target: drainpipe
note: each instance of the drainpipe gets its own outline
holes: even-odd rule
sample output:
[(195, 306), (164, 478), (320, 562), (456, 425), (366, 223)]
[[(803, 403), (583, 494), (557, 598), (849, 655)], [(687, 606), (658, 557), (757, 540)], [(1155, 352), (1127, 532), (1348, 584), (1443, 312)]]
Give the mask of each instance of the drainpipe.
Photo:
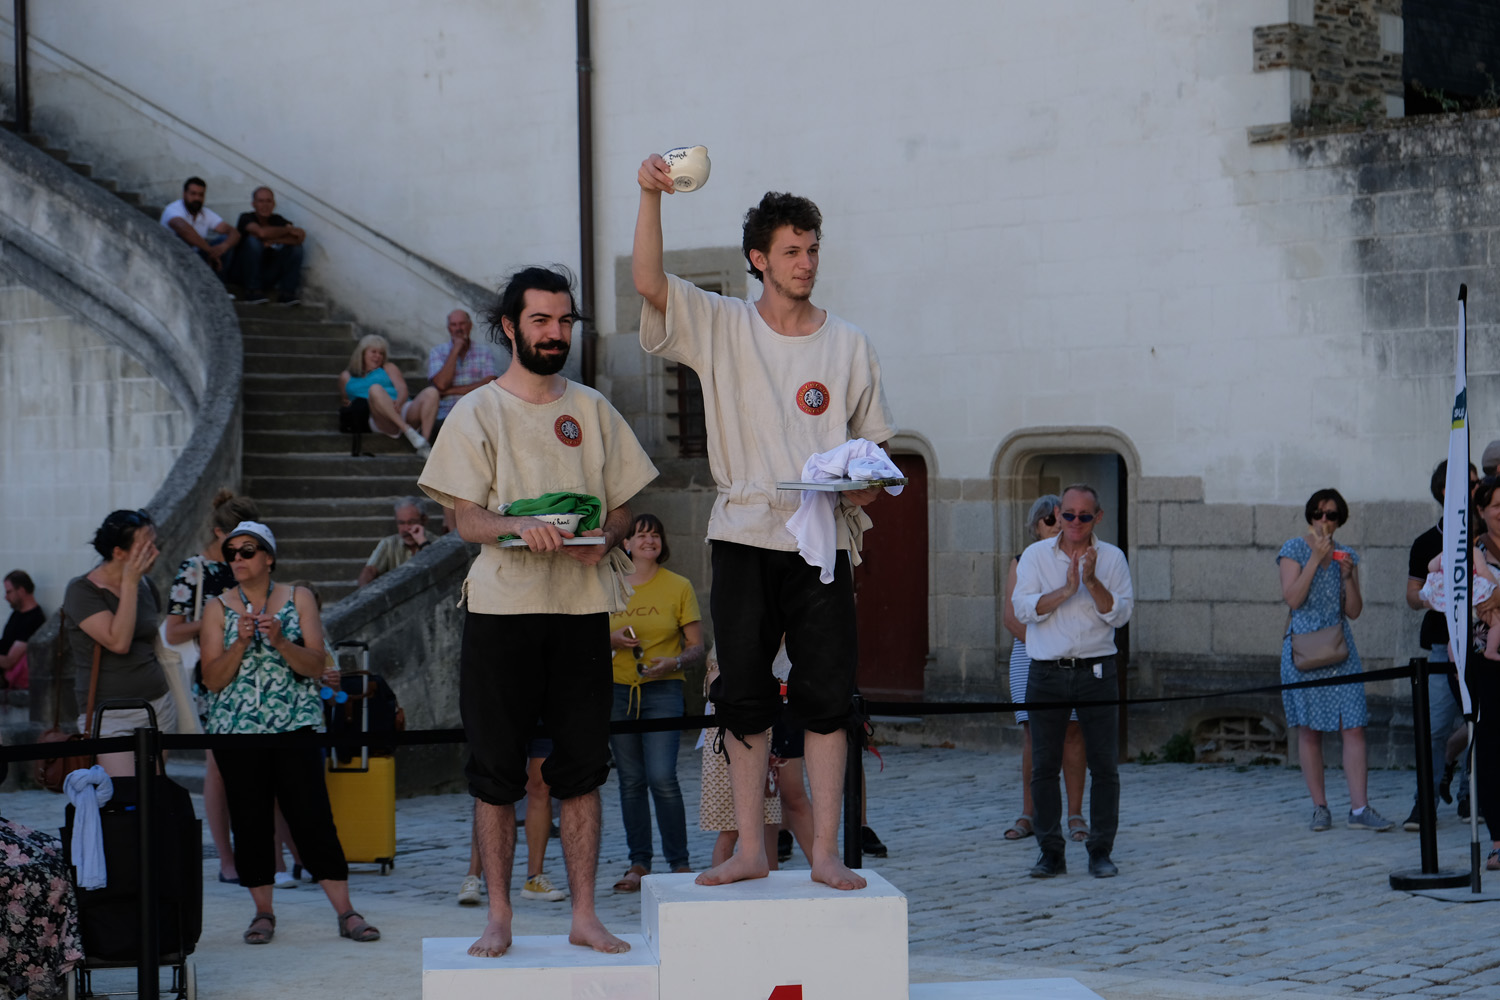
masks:
[(25, 0), (14, 0), (13, 13), (15, 56), (15, 120), (17, 132), (24, 135), (31, 131), (31, 99), (29, 91), (27, 5)]
[(587, 320), (582, 326), (581, 353), (581, 377), (585, 385), (593, 386), (596, 380), (597, 338), (594, 310), (595, 304), (595, 259), (592, 94), (592, 75), (589, 0), (576, 0), (577, 60), (577, 115), (579, 170), (580, 254), (580, 307)]

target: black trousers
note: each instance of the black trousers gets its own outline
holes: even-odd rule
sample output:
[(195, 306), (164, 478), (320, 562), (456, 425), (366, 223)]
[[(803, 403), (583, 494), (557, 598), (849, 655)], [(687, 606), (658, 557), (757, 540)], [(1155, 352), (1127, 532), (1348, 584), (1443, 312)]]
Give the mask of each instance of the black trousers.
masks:
[(553, 743), (541, 770), (554, 798), (565, 799), (583, 795), (602, 785), (608, 777), (610, 716), (614, 704), (608, 614), (570, 615), (554, 614), (488, 615), (469, 612), (465, 619), (460, 668), (460, 711), (470, 748), (465, 770), (471, 795), (493, 805), (510, 805), (525, 796), (528, 745), (541, 721)]
[(849, 721), (857, 664), (858, 641), (851, 567), (847, 552), (838, 554), (833, 582), (821, 584), (819, 569), (808, 564), (798, 552), (772, 550), (715, 540), (711, 552), (713, 572), (711, 607), (720, 672), (709, 693), (721, 724), (737, 737), (765, 731), (783, 714), (779, 683), (770, 670), (784, 633), (792, 669), (788, 684), (787, 723), (821, 734), (836, 732)]
[(274, 808), (278, 802), (303, 864), (316, 880), (348, 880), (348, 868), (336, 831), (325, 784), (322, 752), (317, 748), (267, 749), (219, 749), (213, 755), (224, 783), (234, 841), (234, 858), (241, 885), (248, 888), (273, 884), (275, 843)]

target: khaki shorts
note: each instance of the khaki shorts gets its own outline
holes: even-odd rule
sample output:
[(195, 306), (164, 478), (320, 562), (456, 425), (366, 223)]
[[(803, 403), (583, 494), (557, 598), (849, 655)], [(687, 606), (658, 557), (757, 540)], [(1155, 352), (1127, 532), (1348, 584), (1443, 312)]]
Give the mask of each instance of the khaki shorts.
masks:
[[(109, 709), (103, 715), (100, 732), (93, 734), (96, 739), (132, 735), (135, 729), (146, 727), (151, 723), (145, 708)], [(169, 691), (160, 697), (149, 701), (155, 713), (157, 727), (163, 733), (177, 733), (177, 716), (173, 696)], [(80, 715), (78, 721), (79, 732), (83, 732), (92, 721)]]

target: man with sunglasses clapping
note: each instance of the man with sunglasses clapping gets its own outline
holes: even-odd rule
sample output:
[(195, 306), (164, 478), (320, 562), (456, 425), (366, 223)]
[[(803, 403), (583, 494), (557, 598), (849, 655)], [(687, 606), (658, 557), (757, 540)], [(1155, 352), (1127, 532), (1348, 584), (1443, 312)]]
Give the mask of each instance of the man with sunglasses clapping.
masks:
[[(1119, 871), (1110, 858), (1118, 825), (1119, 802), (1117, 705), (1112, 704), (1118, 691), (1114, 630), (1128, 623), (1133, 607), (1133, 589), (1126, 560), (1121, 549), (1094, 537), (1094, 527), (1102, 513), (1095, 489), (1079, 482), (1064, 489), (1058, 513), (1063, 523), (1060, 535), (1031, 544), (1020, 557), (1012, 603), (1016, 618), (1026, 625), (1027, 648), (1032, 658), (1026, 694), (1033, 748), (1031, 782), (1040, 855), (1030, 876), (1045, 879), (1066, 873), (1065, 838), (1061, 829), (1062, 809), (1058, 780), (1065, 734), (1071, 710), (1075, 709), (1085, 739), (1087, 767), (1091, 775), (1089, 832), (1086, 842), (1090, 875), (1109, 878)], [(1051, 702), (1058, 707), (1034, 707)]]

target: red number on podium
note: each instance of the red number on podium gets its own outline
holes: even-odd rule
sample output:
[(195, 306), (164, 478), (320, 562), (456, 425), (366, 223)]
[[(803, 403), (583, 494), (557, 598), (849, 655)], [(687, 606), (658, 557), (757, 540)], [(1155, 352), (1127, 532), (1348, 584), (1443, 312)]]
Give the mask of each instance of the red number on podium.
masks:
[(772, 992), (767, 1000), (803, 1000), (803, 992), (802, 987), (799, 983), (798, 985), (785, 985), (777, 986)]

